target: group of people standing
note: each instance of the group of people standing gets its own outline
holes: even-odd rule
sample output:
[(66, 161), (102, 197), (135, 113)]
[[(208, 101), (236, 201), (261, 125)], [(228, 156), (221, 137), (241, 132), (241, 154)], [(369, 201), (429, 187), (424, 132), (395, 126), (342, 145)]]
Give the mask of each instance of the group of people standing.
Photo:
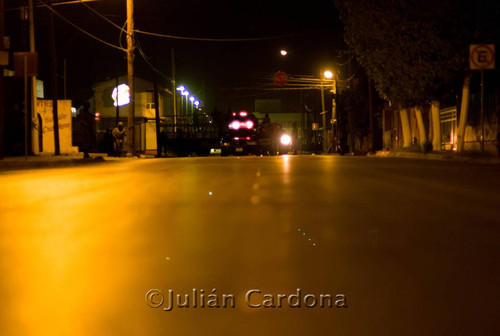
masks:
[[(88, 101), (85, 101), (82, 106), (78, 117), (80, 134), (80, 143), (79, 148), (84, 154), (84, 158), (90, 158), (89, 151), (95, 147), (96, 137), (95, 115), (89, 111), (90, 105)], [(99, 145), (99, 151), (104, 152), (111, 156), (121, 156), (126, 142), (126, 129), (122, 122), (118, 122), (116, 127), (112, 130), (108, 129), (105, 134)]]

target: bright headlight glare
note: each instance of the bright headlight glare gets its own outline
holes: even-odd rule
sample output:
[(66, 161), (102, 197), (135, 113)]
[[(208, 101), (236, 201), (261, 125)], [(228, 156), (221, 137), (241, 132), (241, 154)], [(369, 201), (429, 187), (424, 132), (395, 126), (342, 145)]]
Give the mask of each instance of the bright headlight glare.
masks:
[(241, 127), (241, 123), (237, 120), (232, 121), (229, 125), (229, 128), (237, 130), (238, 129)]
[(247, 129), (252, 129), (254, 125), (253, 121), (249, 120), (247, 121), (246, 121), (245, 125)]
[(289, 135), (285, 134), (283, 134), (280, 139), (281, 143), (284, 145), (290, 145), (291, 141), (291, 137)]

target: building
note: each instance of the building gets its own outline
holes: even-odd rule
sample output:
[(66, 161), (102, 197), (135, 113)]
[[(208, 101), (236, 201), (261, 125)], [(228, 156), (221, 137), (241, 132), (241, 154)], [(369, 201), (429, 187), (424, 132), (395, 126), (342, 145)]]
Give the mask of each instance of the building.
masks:
[[(120, 120), (127, 128), (130, 99), (130, 94), (126, 76), (121, 76), (117, 78), (111, 78), (105, 81), (98, 83), (94, 86), (94, 97), (93, 105), (96, 116), (96, 123), (97, 141), (101, 140), (107, 130), (113, 129)], [(135, 77), (134, 85), (135, 95), (134, 143), (136, 152), (143, 153), (149, 151), (155, 151), (157, 148), (154, 90), (154, 84), (141, 78)], [(167, 121), (167, 117), (173, 116), (172, 101), (172, 91), (163, 87), (159, 87), (158, 92), (159, 114), (162, 121)]]

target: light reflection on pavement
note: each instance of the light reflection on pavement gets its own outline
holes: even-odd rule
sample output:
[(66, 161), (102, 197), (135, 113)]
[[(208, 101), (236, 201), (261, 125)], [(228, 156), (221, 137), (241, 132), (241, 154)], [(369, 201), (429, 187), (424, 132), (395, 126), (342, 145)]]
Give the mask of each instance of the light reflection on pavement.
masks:
[[(172, 335), (305, 335), (322, 333), (332, 335), (423, 335), (492, 334), (499, 325), (499, 311), (494, 297), (498, 297), (499, 224), (497, 191), (500, 184), (494, 168), (440, 163), (411, 163), (407, 161), (333, 157), (228, 157), (137, 161), (90, 167), (9, 172), (0, 175), (0, 295), (2, 302), (0, 321), (0, 335), (121, 335), (125, 334)], [(302, 294), (345, 294), (347, 308), (307, 308), (303, 302), (301, 308), (250, 308), (245, 302), (245, 295), (253, 288), (272, 294), (296, 294), (299, 287)], [(234, 294), (235, 308), (174, 308), (170, 311), (148, 306), (144, 297), (150, 289), (159, 289), (168, 300), (168, 290), (183, 294), (204, 290), (207, 296), (214, 288), (219, 295)], [(457, 187), (457, 180), (473, 170), (475, 177)], [(252, 301), (262, 300), (262, 296), (254, 295)]]

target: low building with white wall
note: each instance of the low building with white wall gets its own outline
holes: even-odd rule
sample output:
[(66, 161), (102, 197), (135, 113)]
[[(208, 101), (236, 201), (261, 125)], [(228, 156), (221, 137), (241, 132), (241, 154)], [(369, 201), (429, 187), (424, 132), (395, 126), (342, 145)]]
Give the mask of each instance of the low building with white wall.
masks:
[[(97, 83), (94, 87), (94, 112), (99, 119), (96, 123), (97, 135), (98, 141), (108, 129), (112, 129), (116, 127), (117, 121), (122, 121), (127, 128), (130, 100), (130, 94), (128, 89), (126, 76), (122, 76)], [(134, 118), (135, 151), (142, 152), (156, 150), (157, 146), (156, 139), (156, 128), (154, 94), (154, 83), (136, 77), (134, 78), (135, 92), (135, 120)], [(159, 86), (158, 91), (159, 114), (161, 119), (172, 114), (171, 99), (171, 91)]]

